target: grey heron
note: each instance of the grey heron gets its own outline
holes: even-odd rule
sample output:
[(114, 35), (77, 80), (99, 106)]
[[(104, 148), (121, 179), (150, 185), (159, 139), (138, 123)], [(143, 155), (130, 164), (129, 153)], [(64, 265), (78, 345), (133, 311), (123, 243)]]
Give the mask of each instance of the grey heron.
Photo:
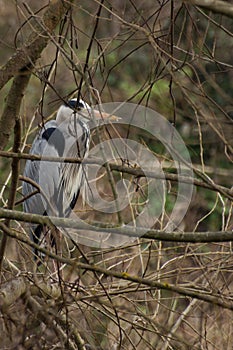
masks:
[[(23, 182), (22, 192), (26, 199), (23, 204), (25, 212), (49, 216), (53, 216), (68, 217), (77, 202), (81, 187), (85, 178), (85, 166), (81, 163), (75, 163), (53, 162), (43, 161), (43, 156), (41, 161), (27, 160), (24, 172), (24, 177), (33, 180)], [(34, 140), (29, 154), (46, 156), (59, 157), (85, 158), (88, 154), (90, 142), (90, 130), (89, 123), (91, 119), (96, 119), (105, 118), (114, 119), (114, 117), (93, 109), (85, 102), (81, 100), (73, 99), (60, 107), (57, 113), (56, 120), (52, 120), (45, 123)], [(30, 229), (30, 234), (33, 241), (40, 245), (43, 239), (43, 225), (32, 225)], [(34, 182), (39, 186), (40, 191), (35, 194), (35, 187)], [(36, 250), (34, 255), (39, 256)]]

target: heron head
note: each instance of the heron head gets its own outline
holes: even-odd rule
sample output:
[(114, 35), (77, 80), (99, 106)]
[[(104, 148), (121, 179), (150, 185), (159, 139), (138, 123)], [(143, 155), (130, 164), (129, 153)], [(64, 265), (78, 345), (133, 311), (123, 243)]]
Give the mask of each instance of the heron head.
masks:
[(117, 117), (109, 114), (96, 109), (91, 108), (85, 101), (74, 98), (70, 100), (59, 108), (56, 119), (57, 123), (60, 124), (65, 121), (69, 121), (75, 117), (81, 120), (86, 123), (90, 122), (92, 120), (99, 120), (104, 119), (115, 120), (120, 119)]
[[(89, 105), (85, 102), (82, 100), (77, 101), (76, 97), (75, 99), (70, 100), (66, 103), (61, 106), (58, 111), (57, 114), (56, 120), (58, 124), (60, 124), (64, 122), (68, 122), (76, 116), (77, 117), (81, 119), (87, 119), (89, 118), (85, 118), (86, 114), (83, 114), (84, 109), (86, 112), (91, 110)], [(85, 120), (86, 123), (89, 120)]]

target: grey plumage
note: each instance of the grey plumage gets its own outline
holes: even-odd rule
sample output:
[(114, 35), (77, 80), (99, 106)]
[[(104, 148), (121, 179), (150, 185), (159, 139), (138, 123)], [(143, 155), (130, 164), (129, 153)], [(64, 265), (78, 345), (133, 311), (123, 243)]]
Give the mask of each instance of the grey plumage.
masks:
[[(25, 165), (24, 176), (32, 180), (39, 185), (41, 192), (34, 195), (24, 201), (24, 211), (31, 213), (43, 215), (67, 217), (75, 205), (83, 182), (85, 178), (85, 168), (82, 164), (76, 163), (72, 163), (40, 161), (34, 161), (28, 160)], [(37, 155), (57, 157), (79, 157), (84, 158), (88, 154), (90, 138), (90, 132), (88, 124), (90, 116), (90, 108), (84, 101), (79, 101), (76, 109), (77, 100), (75, 99), (68, 102), (68, 105), (61, 106), (57, 114), (56, 120), (49, 121), (43, 126), (34, 141), (31, 149), (30, 154)], [(31, 236), (36, 243), (39, 243), (41, 238), (42, 226), (31, 225)], [(23, 187), (22, 191), (24, 196), (27, 196), (36, 189), (31, 183), (23, 182)]]

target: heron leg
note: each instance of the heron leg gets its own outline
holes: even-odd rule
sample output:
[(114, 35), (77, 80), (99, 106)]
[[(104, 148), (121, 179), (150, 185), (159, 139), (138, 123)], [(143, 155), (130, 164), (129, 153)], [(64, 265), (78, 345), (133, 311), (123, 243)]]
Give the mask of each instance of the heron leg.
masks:
[[(49, 247), (53, 247), (56, 245), (56, 241), (54, 236), (49, 227), (45, 225), (38, 225), (35, 229), (32, 235), (33, 241), (37, 244), (44, 248), (49, 249)], [(37, 262), (38, 266), (39, 265), (45, 260), (45, 254), (35, 248), (34, 251), (34, 258)]]
[[(34, 243), (39, 244), (40, 244), (40, 242), (43, 230), (43, 226), (42, 225), (38, 225), (34, 231), (32, 236)], [(41, 252), (40, 254), (37, 248), (35, 248), (34, 251), (34, 257), (35, 261), (36, 259), (37, 261), (41, 254)]]

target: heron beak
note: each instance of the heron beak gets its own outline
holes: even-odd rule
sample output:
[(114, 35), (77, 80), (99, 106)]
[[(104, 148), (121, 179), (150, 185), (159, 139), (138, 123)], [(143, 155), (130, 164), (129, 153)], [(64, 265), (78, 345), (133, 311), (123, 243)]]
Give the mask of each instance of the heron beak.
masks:
[(100, 121), (102, 120), (113, 121), (117, 121), (121, 119), (121, 118), (110, 113), (107, 113), (99, 110), (93, 109), (92, 109), (88, 111), (85, 111), (88, 115), (89, 119)]
[(98, 120), (102, 119), (104, 120), (117, 121), (121, 118), (112, 114), (107, 113), (100, 111), (96, 110), (92, 111), (94, 112), (94, 117)]

